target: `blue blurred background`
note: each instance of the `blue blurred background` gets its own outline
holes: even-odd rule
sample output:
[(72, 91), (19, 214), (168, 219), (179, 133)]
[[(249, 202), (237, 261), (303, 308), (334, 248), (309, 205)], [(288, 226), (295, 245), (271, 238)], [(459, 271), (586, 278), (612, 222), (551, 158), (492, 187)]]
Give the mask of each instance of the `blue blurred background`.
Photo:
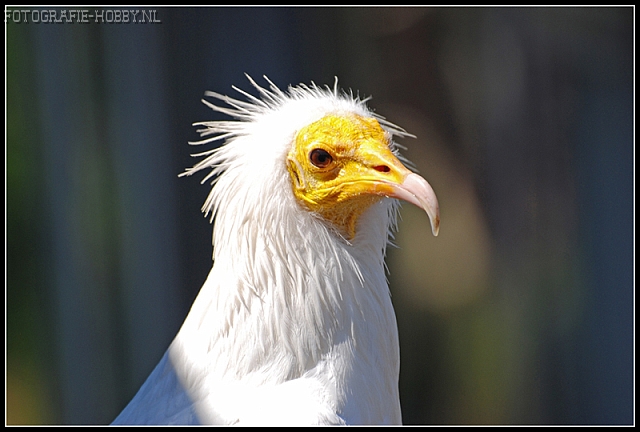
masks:
[(432, 238), (427, 216), (405, 205), (395, 248), (389, 250), (390, 283), (401, 335), (401, 399), (405, 424), (634, 424), (634, 66), (633, 55), (634, 9), (630, 7), (584, 8), (137, 8), (155, 12), (156, 23), (51, 23), (17, 22), (6, 12), (6, 226), (7, 240), (6, 421), (10, 424), (108, 424), (132, 397), (174, 337), (211, 265), (211, 226), (199, 211), (209, 188), (198, 183), (202, 177), (177, 178), (178, 174), (194, 163), (187, 141), (198, 139), (193, 122), (222, 118), (199, 102), (206, 89), (234, 95), (231, 84), (254, 93), (243, 74), (261, 81), (264, 74), (282, 88), (302, 82), (332, 85), (336, 75), (341, 87), (372, 97), (370, 107), (418, 137), (400, 142), (441, 200), (441, 236)]

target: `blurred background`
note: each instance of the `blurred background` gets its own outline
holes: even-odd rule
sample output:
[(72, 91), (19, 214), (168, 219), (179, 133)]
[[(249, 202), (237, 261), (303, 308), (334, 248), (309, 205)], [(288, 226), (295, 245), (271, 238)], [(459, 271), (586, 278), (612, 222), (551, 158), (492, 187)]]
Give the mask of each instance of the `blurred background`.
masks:
[(389, 276), (401, 337), (401, 400), (405, 424), (629, 424), (634, 423), (634, 7), (587, 8), (137, 8), (148, 13), (146, 22), (120, 22), (106, 9), (88, 9), (105, 15), (101, 23), (33, 23), (34, 9), (6, 13), (6, 423), (11, 424), (105, 424), (111, 422), (138, 389), (176, 334), (211, 266), (211, 226), (199, 211), (210, 188), (199, 183), (204, 175), (178, 179), (178, 174), (194, 163), (188, 142), (198, 138), (193, 122), (223, 118), (200, 103), (206, 89), (237, 96), (231, 84), (255, 94), (243, 73), (262, 83), (265, 74), (282, 89), (302, 82), (332, 85), (336, 75), (342, 88), (371, 97), (370, 107), (418, 137), (399, 142), (438, 194), (441, 207), (440, 237), (433, 238), (426, 214), (405, 205), (395, 247), (388, 251)]

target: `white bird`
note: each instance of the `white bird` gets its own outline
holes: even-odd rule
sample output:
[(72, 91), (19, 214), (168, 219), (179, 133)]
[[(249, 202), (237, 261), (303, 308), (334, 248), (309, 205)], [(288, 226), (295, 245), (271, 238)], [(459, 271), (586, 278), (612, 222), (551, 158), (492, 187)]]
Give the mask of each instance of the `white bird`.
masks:
[(367, 108), (366, 100), (338, 91), (337, 80), (333, 88), (301, 85), (283, 92), (265, 77), (270, 88), (261, 87), (248, 77), (261, 96), (257, 97), (233, 87), (247, 99), (239, 100), (209, 91), (205, 94), (229, 105), (225, 108), (203, 100), (211, 109), (229, 115), (233, 120), (196, 123), (203, 139), (194, 145), (225, 140), (225, 145), (196, 155), (205, 158), (181, 175), (189, 175), (205, 169), (212, 169), (202, 182), (213, 179), (213, 187), (202, 209), (213, 221), (214, 264), (181, 329), (155, 369), (113, 424), (227, 424), (250, 425), (401, 424), (398, 384), (399, 372), (399, 346), (396, 320), (385, 275), (384, 253), (396, 221), (399, 198), (426, 209), (435, 236), (439, 228), (439, 209), (435, 194), (428, 182), (402, 165), (393, 137), (410, 135)]

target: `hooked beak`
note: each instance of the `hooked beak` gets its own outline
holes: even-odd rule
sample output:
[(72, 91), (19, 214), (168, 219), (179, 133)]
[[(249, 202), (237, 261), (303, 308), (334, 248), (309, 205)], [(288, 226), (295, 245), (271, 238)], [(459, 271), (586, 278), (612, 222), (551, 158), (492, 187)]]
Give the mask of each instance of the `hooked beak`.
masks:
[(417, 174), (410, 172), (404, 179), (403, 183), (397, 184), (391, 184), (393, 193), (388, 196), (403, 200), (415, 205), (425, 210), (430, 220), (433, 235), (437, 236), (439, 232), (439, 225), (440, 221), (439, 212), (439, 205), (435, 193), (429, 183), (423, 178)]

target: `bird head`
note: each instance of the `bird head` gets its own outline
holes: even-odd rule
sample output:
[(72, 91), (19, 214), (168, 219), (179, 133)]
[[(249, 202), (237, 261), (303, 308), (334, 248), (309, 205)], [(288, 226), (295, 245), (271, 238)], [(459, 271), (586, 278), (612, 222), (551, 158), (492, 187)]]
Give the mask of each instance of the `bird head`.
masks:
[[(241, 121), (217, 121), (196, 123), (207, 127), (199, 131), (205, 139), (194, 144), (202, 144), (223, 139), (227, 140), (224, 146), (195, 155), (207, 157), (182, 175), (189, 175), (205, 168), (213, 168), (203, 182), (213, 177), (219, 183), (223, 177), (236, 184), (251, 185), (256, 192), (279, 176), (273, 174), (283, 166), (288, 174), (293, 195), (300, 206), (325, 220), (345, 239), (354, 239), (358, 221), (365, 211), (385, 197), (407, 201), (425, 210), (430, 218), (433, 234), (437, 236), (439, 229), (439, 208), (436, 196), (428, 182), (404, 166), (393, 141), (393, 136), (411, 136), (402, 129), (370, 111), (363, 100), (338, 92), (337, 81), (333, 89), (302, 85), (290, 88), (288, 93), (283, 92), (266, 78), (271, 86), (267, 90), (248, 78), (263, 98), (258, 98), (234, 87), (249, 100), (242, 101), (210, 91), (206, 94), (226, 102), (231, 108), (221, 107), (203, 100), (211, 109), (234, 117)], [(215, 214), (217, 209), (229, 204), (234, 199), (233, 190), (239, 191), (230, 184), (223, 187), (214, 187), (203, 209), (207, 213)], [(281, 195), (258, 192), (258, 197), (273, 197)], [(274, 155), (269, 164), (265, 163), (265, 154)], [(245, 170), (228, 169), (243, 165)], [(233, 172), (236, 176), (234, 181), (229, 175)]]

